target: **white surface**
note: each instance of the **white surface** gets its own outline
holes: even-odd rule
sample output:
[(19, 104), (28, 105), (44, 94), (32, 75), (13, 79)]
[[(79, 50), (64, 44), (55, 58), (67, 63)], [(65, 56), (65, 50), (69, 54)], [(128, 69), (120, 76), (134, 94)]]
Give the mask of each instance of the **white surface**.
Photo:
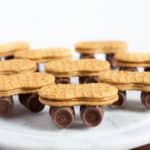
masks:
[[(149, 0), (92, 0), (36, 0), (0, 0), (0, 15), (1, 21), (0, 30), (0, 42), (4, 42), (18, 40), (23, 40), (31, 42), (31, 47), (46, 47), (50, 46), (61, 47), (67, 47), (73, 49), (73, 45), (76, 41), (85, 40), (126, 40), (129, 44), (129, 50), (133, 52), (138, 51), (150, 52), (150, 46), (149, 42), (150, 36), (150, 10), (149, 8), (150, 4)], [(101, 125), (96, 128), (86, 129), (77, 124), (71, 129), (60, 130), (55, 128), (48, 115), (47, 110), (38, 114), (31, 114), (18, 104), (15, 108), (13, 117), (8, 119), (0, 119), (0, 149), (7, 149), (30, 149), (34, 148), (39, 149), (49, 148), (54, 149), (113, 149), (125, 149), (144, 144), (150, 141), (149, 129), (150, 123), (150, 112), (146, 111), (136, 99), (138, 97), (137, 93), (131, 93), (126, 108), (122, 110), (106, 110), (104, 119)], [(81, 124), (79, 117), (77, 119)], [(133, 97), (133, 101), (129, 100)]]
[(60, 150), (73, 149), (88, 150), (92, 149), (96, 150), (103, 149), (112, 149), (116, 150), (127, 149), (146, 143), (150, 141), (149, 127), (150, 123), (150, 112), (146, 111), (140, 102), (139, 97), (139, 93), (135, 92), (132, 92), (132, 96), (129, 92), (128, 104), (122, 110), (120, 109), (115, 110), (109, 108), (105, 108), (105, 113), (103, 122), (98, 127), (94, 128), (85, 128), (82, 123), (79, 116), (79, 111), (77, 107), (76, 112), (76, 119), (74, 123), (72, 128), (68, 129), (59, 129), (55, 127), (48, 114), (48, 107), (42, 112), (38, 114), (33, 114), (24, 109), (18, 102), (15, 106), (14, 113), (12, 117), (7, 119), (5, 118), (0, 120), (1, 129), (0, 130), (0, 134), (2, 138), (0, 138), (0, 144), (7, 149), (11, 148), (16, 150), (25, 149), (62, 149)]

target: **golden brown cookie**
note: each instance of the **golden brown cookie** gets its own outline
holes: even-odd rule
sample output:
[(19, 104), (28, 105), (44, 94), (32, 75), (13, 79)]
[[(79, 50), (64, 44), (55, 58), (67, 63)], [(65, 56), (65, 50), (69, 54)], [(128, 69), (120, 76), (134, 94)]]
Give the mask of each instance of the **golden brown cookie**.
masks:
[(114, 87), (107, 84), (97, 83), (96, 84), (92, 83), (93, 84), (68, 84), (62, 85), (64, 84), (52, 85), (48, 86), (43, 88), (39, 90), (40, 102), (51, 106), (59, 106), (57, 107), (64, 106), (85, 105), (94, 105), (92, 106), (99, 105), (108, 105), (118, 100), (118, 94), (117, 96), (118, 91), (117, 88)]
[(0, 75), (0, 97), (4, 96), (8, 96), (17, 94), (30, 93), (37, 92), (37, 90), (44, 86), (46, 86), (54, 83), (54, 79), (53, 75), (48, 74), (44, 73), (32, 72), (27, 72), (22, 74), (8, 75)]
[(127, 53), (123, 54), (119, 53), (121, 54), (116, 54), (115, 57), (116, 62), (118, 66), (125, 67), (150, 67), (150, 53)]
[(8, 75), (18, 73), (23, 73), (29, 71), (27, 72), (32, 72), (36, 71), (37, 67), (36, 63), (30, 60), (20, 59), (11, 59), (13, 60), (0, 61), (0, 75)]
[(1, 58), (3, 56), (9, 56), (14, 55), (15, 52), (24, 50), (29, 49), (29, 44), (27, 42), (23, 42), (19, 41), (21, 42), (17, 41), (19, 42), (12, 42), (1, 44), (0, 45), (0, 54)]
[(71, 50), (63, 48), (45, 48), (43, 49), (35, 49), (28, 51), (23, 51), (15, 53), (15, 57), (18, 58), (28, 59), (38, 62), (45, 62), (53, 60), (68, 59), (70, 59), (72, 57), (72, 53)]
[(124, 90), (122, 91), (129, 90), (137, 90), (146, 91), (150, 91), (150, 73), (148, 72), (137, 72), (121, 71), (107, 71), (109, 72), (104, 72), (100, 77), (101, 82), (108, 83), (112, 85), (114, 85), (120, 90)]
[(91, 76), (98, 75), (100, 72), (107, 71), (110, 69), (110, 66), (108, 62), (106, 61), (99, 60), (93, 59), (81, 59), (79, 60), (71, 60), (55, 61), (48, 62), (46, 65), (46, 72), (54, 74), (54, 76), (58, 77), (62, 77), (79, 76)]
[(80, 42), (76, 44), (75, 43), (75, 48), (77, 52), (82, 53), (88, 54), (97, 53), (107, 53), (107, 54), (111, 53), (126, 52), (128, 48), (128, 46), (126, 42), (118, 41), (94, 41), (96, 42), (92, 41), (94, 42), (90, 41), (92, 42), (88, 41), (90, 42)]

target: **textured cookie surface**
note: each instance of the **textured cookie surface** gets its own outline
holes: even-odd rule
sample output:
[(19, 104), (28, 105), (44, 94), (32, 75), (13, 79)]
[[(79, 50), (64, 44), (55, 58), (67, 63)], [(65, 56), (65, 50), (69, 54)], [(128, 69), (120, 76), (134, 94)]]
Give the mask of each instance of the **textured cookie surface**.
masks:
[(36, 49), (28, 51), (23, 51), (15, 53), (15, 57), (18, 58), (30, 59), (36, 61), (48, 61), (52, 59), (56, 59), (71, 58), (72, 54), (71, 50), (70, 50), (63, 48), (46, 48), (44, 49)]
[(137, 90), (150, 91), (150, 73), (148, 72), (136, 72), (120, 71), (107, 71), (109, 72), (104, 72), (102, 76), (101, 74), (100, 77), (101, 82), (108, 83), (116, 86), (121, 90)]
[(115, 57), (116, 60), (126, 62), (133, 62), (137, 63), (142, 62), (150, 62), (150, 53), (127, 53), (123, 54), (119, 53), (120, 54), (116, 54)]
[(95, 74), (93, 73), (98, 74), (100, 72), (109, 70), (110, 68), (110, 66), (108, 62), (106, 61), (102, 61), (94, 59), (82, 59), (78, 60), (72, 60), (56, 61), (52, 61), (46, 64), (46, 72), (48, 72), (54, 74), (56, 76), (71, 75), (69, 76), (73, 75), (72, 76), (78, 75), (82, 75)]
[(100, 98), (104, 98), (111, 97), (117, 95), (118, 90), (114, 87), (107, 84), (97, 83), (94, 83), (90, 84), (63, 84), (51, 85), (43, 88), (39, 90), (39, 93), (40, 97), (44, 98), (57, 100), (72, 99), (72, 100), (74, 99), (91, 98), (95, 99)]
[(78, 52), (83, 53), (111, 53), (126, 52), (128, 48), (128, 46), (126, 42), (118, 41), (100, 41), (102, 42), (98, 41), (100, 42), (97, 41), (93, 42), (95, 41), (91, 42), (93, 41), (89, 42), (82, 42), (75, 44), (75, 47)]
[(22, 93), (26, 93), (30, 92), (35, 91), (43, 86), (46, 86), (54, 83), (54, 77), (52, 75), (44, 73), (40, 73), (36, 72), (32, 73), (27, 72), (22, 74), (8, 75), (10, 76), (2, 75), (0, 77), (0, 96), (14, 95), (15, 94)]
[(12, 42), (1, 44), (0, 45), (0, 56), (7, 56), (12, 55), (17, 51), (21, 51), (27, 49), (29, 49), (29, 44), (26, 42), (21, 42), (17, 41), (19, 42)]
[(127, 53), (123, 54), (119, 53), (121, 54), (116, 54), (115, 57), (116, 62), (118, 66), (131, 67), (149, 67), (150, 65), (150, 53)]
[(5, 75), (10, 74), (19, 73), (27, 71), (36, 71), (36, 69), (37, 67), (35, 62), (29, 60), (19, 59), (11, 59), (13, 60), (0, 61), (0, 74), (4, 74)]
[(138, 83), (146, 84), (150, 84), (150, 73), (148, 72), (138, 72), (122, 71), (107, 71), (109, 72), (105, 72), (101, 75), (100, 76), (101, 81), (107, 81), (113, 83)]

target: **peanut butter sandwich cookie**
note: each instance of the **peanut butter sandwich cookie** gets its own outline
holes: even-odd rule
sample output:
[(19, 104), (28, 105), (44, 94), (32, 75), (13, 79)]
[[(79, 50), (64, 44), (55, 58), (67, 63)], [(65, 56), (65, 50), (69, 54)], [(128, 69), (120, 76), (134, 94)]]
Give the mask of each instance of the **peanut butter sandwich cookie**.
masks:
[(136, 71), (137, 71), (138, 66), (139, 67), (143, 67), (145, 71), (150, 71), (150, 53), (127, 53), (123, 54), (119, 53), (121, 54), (117, 54), (116, 53), (115, 58), (117, 64), (120, 68), (120, 70)]
[(10, 59), (14, 58), (14, 53), (20, 51), (29, 49), (29, 44), (27, 42), (23, 42), (19, 41), (17, 42), (12, 42), (1, 44), (0, 45), (0, 57), (5, 57), (5, 59)]
[(75, 47), (76, 51), (80, 53), (80, 58), (95, 58), (95, 55), (93, 54), (100, 53), (104, 53), (106, 56), (106, 61), (107, 59), (110, 63), (113, 70), (114, 68), (115, 70), (116, 66), (114, 59), (114, 55), (117, 53), (123, 53), (127, 51), (128, 47), (127, 43), (126, 42), (118, 41), (95, 41), (91, 42), (93, 41), (89, 42), (91, 41), (87, 42), (80, 42), (76, 44), (75, 43)]
[(96, 126), (102, 121), (103, 115), (103, 110), (102, 106), (106, 105), (110, 105), (118, 100), (118, 91), (116, 87), (107, 84), (97, 83), (93, 83), (89, 84), (57, 84), (46, 86), (39, 90), (39, 99), (41, 103), (50, 106), (49, 114), (51, 115), (52, 119), (57, 127), (62, 128), (66, 128), (71, 126), (75, 117), (75, 112), (73, 107), (78, 105), (79, 107), (80, 105), (80, 115), (83, 122), (87, 127), (92, 127)]
[(48, 62), (46, 65), (46, 72), (49, 73), (53, 74), (55, 77), (55, 82), (58, 83), (70, 83), (70, 77), (75, 77), (73, 76), (79, 77), (79, 82), (82, 83), (95, 83), (99, 82), (99, 76), (100, 72), (101, 74), (105, 71), (106, 71), (110, 70), (110, 66), (108, 62), (106, 61), (99, 60), (93, 59), (81, 59), (79, 60), (70, 60), (54, 61)]
[(30, 60), (20, 59), (11, 59), (13, 60), (0, 61), (0, 75), (8, 75), (20, 73), (29, 72), (35, 72), (37, 69), (37, 67), (36, 63)]
[(25, 73), (9, 75), (0, 75), (0, 115), (2, 116), (9, 115), (12, 111), (13, 107), (13, 103), (12, 96), (18, 94), (20, 102), (31, 111), (33, 112), (37, 112), (41, 111), (44, 107), (44, 105), (39, 102), (38, 96), (37, 92), (41, 87), (49, 85), (54, 83), (54, 79), (53, 75), (48, 74), (44, 73), (32, 72), (25, 72)]
[(107, 71), (109, 72), (104, 72), (100, 77), (101, 82), (107, 83), (116, 86), (119, 90), (118, 95), (119, 93), (119, 100), (113, 104), (117, 106), (122, 106), (126, 100), (126, 91), (129, 90), (135, 90), (142, 91), (141, 96), (142, 103), (144, 104), (146, 108), (150, 109), (150, 73), (148, 72), (141, 72), (123, 71)]
[(45, 63), (49, 61), (63, 60), (67, 59), (71, 59), (72, 55), (72, 51), (68, 49), (64, 48), (45, 48), (41, 49), (34, 49), (27, 51), (23, 51), (15, 53), (15, 57), (21, 59), (28, 59), (36, 62), (38, 66), (38, 68), (37, 68), (40, 73), (40, 69), (39, 64), (41, 63)]
[(71, 59), (72, 55), (72, 54), (71, 50), (63, 48), (44, 48), (42, 49), (34, 49), (27, 51), (16, 52), (15, 55), (16, 59), (17, 58), (29, 59), (38, 63), (46, 62), (54, 60), (69, 59)]

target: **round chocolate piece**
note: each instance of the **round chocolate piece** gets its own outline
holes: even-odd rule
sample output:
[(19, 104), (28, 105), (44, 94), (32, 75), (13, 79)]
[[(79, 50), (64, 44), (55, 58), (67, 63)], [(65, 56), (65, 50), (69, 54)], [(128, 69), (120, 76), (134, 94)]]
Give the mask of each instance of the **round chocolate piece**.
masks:
[(62, 84), (69, 84), (71, 82), (69, 77), (58, 77), (60, 78), (56, 77), (55, 80), (56, 85), (57, 84), (61, 83)]
[(51, 116), (56, 126), (60, 128), (67, 128), (71, 126), (73, 122), (75, 115), (74, 109), (71, 107), (51, 107), (49, 111), (49, 113)]
[(119, 70), (122, 71), (130, 71), (135, 72), (133, 71), (137, 71), (139, 70), (135, 67), (119, 67)]
[(83, 122), (85, 126), (90, 127), (94, 127), (98, 125), (102, 121), (103, 117), (104, 114), (103, 109), (102, 107), (94, 106), (81, 106), (80, 109), (80, 115)]
[(111, 65), (111, 69), (117, 69), (117, 66), (114, 58), (114, 54), (106, 54), (106, 60), (109, 61), (110, 65)]
[(150, 72), (150, 67), (145, 67), (144, 70), (146, 72)]
[(29, 110), (32, 112), (36, 112), (35, 113), (42, 111), (44, 109), (44, 105), (41, 103), (40, 103), (38, 94), (36, 93), (32, 93), (28, 94), (19, 94), (19, 99), (21, 103), (22, 104)]
[(126, 91), (119, 91), (118, 94), (119, 97), (118, 102), (117, 100), (114, 104), (113, 102), (113, 106), (119, 106), (120, 107), (124, 105), (127, 100), (126, 97)]
[(2, 96), (4, 97), (0, 97), (0, 116), (7, 116), (12, 113), (13, 107), (13, 100), (11, 96)]
[(83, 84), (86, 83), (96, 83), (100, 82), (99, 76), (83, 76), (79, 77), (79, 83)]
[(95, 59), (95, 55), (93, 54), (80, 54), (80, 59), (88, 58)]
[(13, 54), (12, 56), (7, 56), (6, 55), (5, 60), (15, 59), (14, 58)]
[(142, 92), (141, 95), (141, 100), (143, 105), (148, 109), (150, 109), (150, 92)]

